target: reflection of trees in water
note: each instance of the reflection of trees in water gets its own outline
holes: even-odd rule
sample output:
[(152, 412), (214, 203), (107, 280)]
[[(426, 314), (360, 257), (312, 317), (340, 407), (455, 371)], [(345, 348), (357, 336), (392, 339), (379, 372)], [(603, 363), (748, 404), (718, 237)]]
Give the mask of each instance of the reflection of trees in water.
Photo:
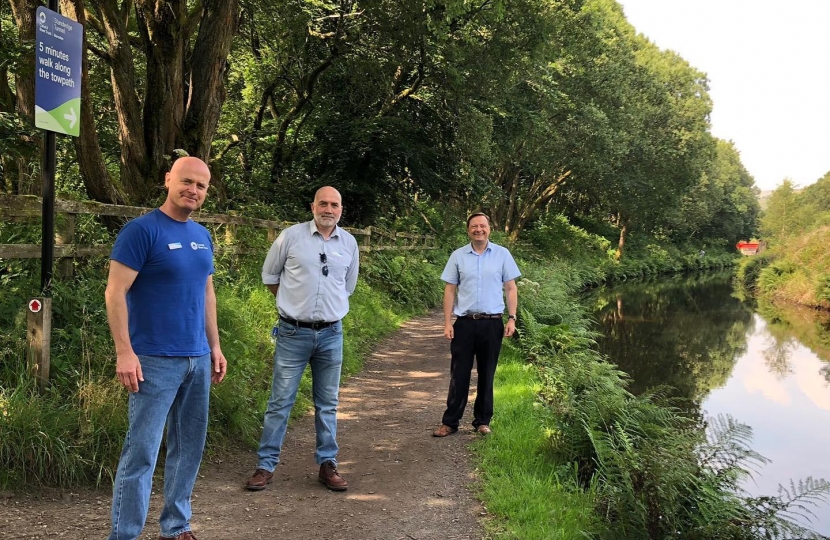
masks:
[(779, 380), (783, 379), (793, 372), (790, 360), (792, 354), (798, 345), (798, 341), (791, 337), (787, 338), (780, 338), (772, 337), (768, 342), (769, 346), (763, 350), (763, 356), (766, 364), (770, 371)]
[(820, 375), (830, 382), (828, 375), (830, 368), (830, 313), (799, 306), (785, 305), (778, 306), (761, 299), (758, 304), (758, 313), (764, 318), (772, 344), (764, 353), (764, 357), (769, 367), (776, 375), (783, 376), (791, 372), (790, 360), (793, 350), (800, 344), (810, 349), (817, 358), (826, 364), (820, 369)]
[(662, 384), (673, 386), (678, 396), (699, 402), (711, 389), (724, 385), (737, 359), (746, 349), (746, 336), (753, 324), (750, 310), (731, 294), (732, 288), (727, 276), (704, 283), (694, 280), (676, 280), (622, 285), (610, 290), (598, 291), (589, 299), (596, 308), (595, 317), (601, 323), (599, 349), (632, 378), (630, 389), (634, 394)]

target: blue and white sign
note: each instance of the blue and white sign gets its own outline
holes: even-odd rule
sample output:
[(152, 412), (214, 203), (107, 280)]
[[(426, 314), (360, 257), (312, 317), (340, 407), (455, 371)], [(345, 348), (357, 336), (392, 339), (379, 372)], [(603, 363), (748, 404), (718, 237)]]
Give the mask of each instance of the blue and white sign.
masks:
[(78, 137), (80, 130), (80, 117), (83, 41), (83, 28), (81, 24), (44, 7), (38, 7), (36, 13), (35, 82), (35, 127)]

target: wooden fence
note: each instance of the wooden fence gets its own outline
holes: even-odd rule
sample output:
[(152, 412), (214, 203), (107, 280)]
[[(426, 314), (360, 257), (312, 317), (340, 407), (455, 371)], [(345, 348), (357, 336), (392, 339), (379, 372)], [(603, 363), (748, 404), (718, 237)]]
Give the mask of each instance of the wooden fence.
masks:
[[(75, 245), (75, 224), (77, 215), (88, 214), (129, 219), (145, 214), (154, 208), (112, 205), (86, 201), (55, 200), (55, 213), (65, 215), (65, 220), (57, 220), (54, 253), (55, 259), (77, 258), (109, 255), (112, 245)], [(249, 253), (250, 249), (233, 243), (238, 226), (244, 226), (267, 231), (267, 240), (272, 242), (281, 230), (293, 223), (230, 215), (211, 214), (196, 212), (191, 216), (195, 221), (224, 227), (223, 242), (217, 242), (217, 252)], [(360, 229), (344, 228), (356, 237), (361, 251), (403, 250), (435, 249), (435, 237), (400, 232), (393, 233), (370, 227)], [(0, 193), (0, 217), (4, 220), (16, 220), (24, 218), (41, 218), (42, 204), (40, 197), (5, 195)], [(0, 244), (0, 259), (27, 258), (41, 258), (41, 246), (37, 244)]]
[[(84, 214), (126, 219), (137, 217), (154, 209), (150, 208), (111, 205), (85, 201), (55, 200), (55, 213), (63, 215), (65, 219), (56, 220), (56, 234), (54, 252), (57, 273), (65, 278), (74, 274), (74, 258), (105, 256), (111, 252), (111, 244), (81, 245), (75, 243), (77, 216)], [(51, 297), (29, 299), (27, 314), (28, 363), (42, 390), (48, 383), (50, 370), (51, 318)], [(237, 229), (241, 226), (267, 231), (267, 239), (269, 243), (276, 239), (278, 232), (292, 224), (287, 222), (228, 215), (217, 215), (198, 212), (191, 216), (195, 221), (213, 225), (217, 252), (242, 254), (258, 252), (263, 258), (266, 254), (261, 247), (255, 249), (237, 243)], [(435, 237), (403, 233), (391, 233), (370, 227), (363, 229), (345, 228), (358, 239), (360, 251), (403, 250), (431, 249), (435, 247)], [(4, 221), (24, 221), (42, 219), (42, 200), (38, 197), (0, 194), (0, 218)], [(0, 244), (0, 259), (42, 258), (42, 247), (38, 244)]]

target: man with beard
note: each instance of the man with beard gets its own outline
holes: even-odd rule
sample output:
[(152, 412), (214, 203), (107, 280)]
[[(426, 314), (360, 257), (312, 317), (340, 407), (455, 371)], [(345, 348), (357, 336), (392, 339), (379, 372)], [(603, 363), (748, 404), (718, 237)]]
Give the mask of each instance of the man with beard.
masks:
[(313, 220), (284, 229), (270, 249), (262, 270), (262, 281), (276, 297), (280, 323), (275, 355), (272, 388), (264, 419), (264, 427), (259, 446), (257, 468), (244, 487), (252, 491), (264, 490), (272, 480), (274, 470), (279, 462), (288, 421), (306, 364), (311, 364), (313, 397), (315, 409), (316, 445), (315, 460), (320, 466), (319, 479), (327, 488), (337, 491), (345, 491), (349, 484), (337, 471), (336, 417), (343, 350), (342, 319), (349, 310), (349, 296), (354, 292), (358, 276), (359, 252), (357, 243), (353, 236), (337, 225), (342, 213), (341, 196), (336, 189), (326, 186), (317, 191), (311, 207)]

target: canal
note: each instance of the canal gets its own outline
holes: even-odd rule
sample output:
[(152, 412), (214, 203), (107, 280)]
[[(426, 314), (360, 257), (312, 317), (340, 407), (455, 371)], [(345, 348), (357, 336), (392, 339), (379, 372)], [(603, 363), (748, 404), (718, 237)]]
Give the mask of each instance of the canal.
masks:
[[(669, 385), (690, 411), (703, 413), (707, 417), (729, 415), (753, 429), (752, 449), (771, 461), (758, 469), (743, 487), (752, 495), (777, 495), (779, 484), (791, 490), (791, 485), (809, 477), (830, 479), (830, 317), (805, 309), (782, 310), (768, 306), (759, 306), (733, 289), (730, 274), (695, 276), (616, 285), (595, 290), (584, 298), (597, 323), (598, 343), (601, 352), (631, 377), (630, 390), (635, 394), (657, 385)], [(823, 535), (830, 535), (830, 504), (811, 508), (814, 515), (809, 526)]]

